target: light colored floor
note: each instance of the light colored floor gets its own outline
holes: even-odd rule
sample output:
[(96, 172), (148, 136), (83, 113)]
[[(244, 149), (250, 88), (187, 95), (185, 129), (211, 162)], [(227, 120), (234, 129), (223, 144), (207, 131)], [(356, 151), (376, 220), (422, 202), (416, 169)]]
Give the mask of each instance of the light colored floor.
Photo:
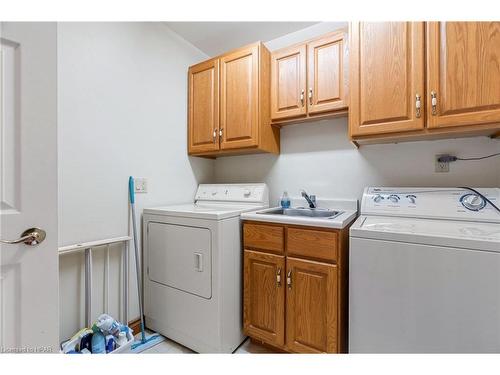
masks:
[[(143, 352), (140, 354), (191, 354), (195, 352), (165, 337), (165, 340)], [(265, 347), (251, 342), (249, 338), (233, 353), (238, 354), (246, 354), (269, 353), (274, 353)], [(152, 333), (149, 331), (148, 335)]]

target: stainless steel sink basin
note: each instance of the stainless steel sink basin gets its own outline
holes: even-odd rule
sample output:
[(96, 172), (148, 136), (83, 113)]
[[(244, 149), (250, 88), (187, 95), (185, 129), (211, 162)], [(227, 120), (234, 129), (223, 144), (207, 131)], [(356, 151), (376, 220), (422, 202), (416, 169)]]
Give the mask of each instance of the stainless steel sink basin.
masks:
[(336, 211), (334, 210), (317, 208), (313, 209), (309, 208), (300, 207), (298, 208), (286, 208), (288, 209), (278, 208), (274, 209), (265, 211), (257, 212), (258, 214), (275, 215), (295, 216), (315, 218), (328, 219), (332, 219), (343, 213), (340, 211)]

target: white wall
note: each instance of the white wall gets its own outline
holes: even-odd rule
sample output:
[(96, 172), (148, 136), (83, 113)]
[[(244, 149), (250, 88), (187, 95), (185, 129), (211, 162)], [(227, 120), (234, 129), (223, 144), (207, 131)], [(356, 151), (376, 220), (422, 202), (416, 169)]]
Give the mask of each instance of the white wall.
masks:
[[(212, 181), (214, 161), (187, 157), (187, 114), (187, 67), (206, 58), (204, 54), (159, 23), (60, 23), (58, 29), (59, 202), (59, 246), (129, 234), (129, 220), (127, 186), (129, 175), (148, 178), (149, 193), (136, 196), (137, 213), (141, 212), (143, 207), (191, 201), (198, 183)], [(82, 255), (69, 255), (60, 258), (61, 338), (67, 337), (83, 326), (83, 286)], [(103, 310), (103, 253), (96, 252), (94, 266), (94, 317)], [(110, 312), (118, 315), (119, 248), (113, 247), (111, 251), (111, 295)], [(138, 317), (135, 283), (131, 283), (129, 319)], [(135, 281), (134, 271), (130, 277)]]
[[(291, 196), (299, 196), (298, 190), (303, 188), (310, 193), (325, 197), (352, 198), (360, 199), (364, 187), (369, 185), (394, 186), (500, 186), (500, 158), (495, 158), (474, 162), (458, 162), (451, 164), (449, 173), (434, 173), (434, 159), (436, 154), (449, 152), (465, 157), (500, 152), (500, 141), (484, 137), (363, 146), (358, 150), (348, 141), (347, 128), (347, 117), (287, 126), (281, 129), (281, 154), (277, 156), (267, 154), (218, 158), (215, 164), (215, 178), (217, 182), (265, 182), (269, 185), (271, 202), (276, 204), (284, 189), (288, 190)], [(347, 25), (336, 23), (322, 23), (265, 43), (271, 51), (303, 41)]]

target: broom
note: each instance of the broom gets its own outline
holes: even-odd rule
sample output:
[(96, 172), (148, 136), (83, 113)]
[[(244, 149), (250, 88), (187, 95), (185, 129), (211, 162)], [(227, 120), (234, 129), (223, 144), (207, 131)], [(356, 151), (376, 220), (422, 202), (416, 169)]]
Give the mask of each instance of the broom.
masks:
[(142, 281), (141, 258), (138, 244), (135, 211), (135, 202), (134, 179), (131, 175), (129, 178), (129, 195), (132, 214), (133, 232), (133, 238), (135, 253), (135, 258), (137, 282), (138, 299), (139, 301), (141, 338), (135, 340), (131, 347), (131, 353), (139, 353), (156, 345), (166, 339), (158, 334), (154, 334), (147, 337), (145, 331), (144, 317), (143, 296), (141, 289), (142, 287)]

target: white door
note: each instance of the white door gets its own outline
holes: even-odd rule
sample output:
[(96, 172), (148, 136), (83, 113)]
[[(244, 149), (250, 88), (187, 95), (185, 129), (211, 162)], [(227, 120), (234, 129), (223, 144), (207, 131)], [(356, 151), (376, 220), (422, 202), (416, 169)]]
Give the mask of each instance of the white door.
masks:
[(38, 245), (0, 243), (0, 352), (38, 352), (57, 351), (59, 335), (58, 279), (57, 166), (57, 67), (56, 23), (10, 23), (0, 23), (1, 50), (0, 61), (0, 148), (0, 240), (17, 240), (27, 228), (39, 227), (46, 232), (46, 239)]

